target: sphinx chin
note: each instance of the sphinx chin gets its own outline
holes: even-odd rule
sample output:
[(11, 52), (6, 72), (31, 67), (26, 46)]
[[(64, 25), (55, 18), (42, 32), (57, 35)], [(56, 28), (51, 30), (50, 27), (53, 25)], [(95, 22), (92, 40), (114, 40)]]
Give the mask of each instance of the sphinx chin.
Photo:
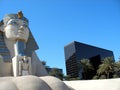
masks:
[(50, 76), (40, 77), (29, 75), (31, 76), (27, 76), (13, 77), (1, 77), (0, 80), (0, 90), (73, 90), (71, 89), (64, 83), (58, 79), (54, 77)]

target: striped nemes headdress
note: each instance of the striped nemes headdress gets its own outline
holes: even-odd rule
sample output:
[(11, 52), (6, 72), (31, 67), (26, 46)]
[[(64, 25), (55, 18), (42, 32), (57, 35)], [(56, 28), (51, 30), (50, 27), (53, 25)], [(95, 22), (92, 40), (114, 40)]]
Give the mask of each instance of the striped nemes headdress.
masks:
[(28, 19), (24, 17), (22, 11), (20, 11), (16, 14), (6, 14), (3, 19), (4, 26), (6, 26), (8, 21), (11, 19), (21, 19), (27, 22), (28, 24)]

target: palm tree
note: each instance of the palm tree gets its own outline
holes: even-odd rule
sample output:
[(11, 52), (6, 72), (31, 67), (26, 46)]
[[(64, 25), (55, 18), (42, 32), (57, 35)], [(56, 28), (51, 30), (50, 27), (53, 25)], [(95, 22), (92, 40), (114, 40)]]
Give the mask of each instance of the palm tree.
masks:
[(80, 63), (79, 67), (80, 65), (83, 70), (83, 75), (84, 79), (87, 79), (87, 75), (88, 71), (93, 70), (94, 70), (93, 66), (91, 65), (88, 59), (82, 59), (81, 61), (80, 59)]
[(66, 75), (65, 77), (64, 75), (65, 80), (70, 81), (71, 80), (71, 76), (70, 75)]
[(120, 77), (120, 61), (116, 62), (115, 61), (114, 73), (114, 77), (112, 78), (116, 78)]
[(108, 79), (109, 77), (110, 79), (110, 73), (113, 73), (114, 71), (114, 65), (115, 65), (114, 61), (112, 57), (107, 57), (105, 58), (104, 58), (103, 62), (100, 66), (99, 64), (99, 67), (97, 71), (97, 73), (100, 77), (100, 75), (106, 75)]
[(49, 74), (51, 76), (53, 76), (59, 78), (61, 80), (63, 80), (64, 74), (57, 68), (52, 68)]

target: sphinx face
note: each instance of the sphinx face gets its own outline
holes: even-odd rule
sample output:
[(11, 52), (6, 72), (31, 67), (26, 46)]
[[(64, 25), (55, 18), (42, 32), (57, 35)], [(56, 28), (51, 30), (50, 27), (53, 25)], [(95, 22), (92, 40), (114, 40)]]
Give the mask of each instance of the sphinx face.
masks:
[(28, 23), (25, 21), (21, 19), (10, 19), (7, 23), (7, 24), (4, 30), (5, 30), (5, 35), (7, 39), (12, 40), (22, 40), (26, 42), (27, 42), (29, 35)]

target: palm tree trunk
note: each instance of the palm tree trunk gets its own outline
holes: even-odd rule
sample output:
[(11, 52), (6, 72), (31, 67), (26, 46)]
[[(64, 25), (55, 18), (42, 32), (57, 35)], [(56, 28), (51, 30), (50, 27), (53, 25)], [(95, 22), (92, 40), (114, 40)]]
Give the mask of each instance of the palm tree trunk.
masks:
[(109, 79), (109, 71), (107, 74), (107, 79)]
[(84, 71), (83, 75), (85, 80), (87, 79), (86, 73)]

